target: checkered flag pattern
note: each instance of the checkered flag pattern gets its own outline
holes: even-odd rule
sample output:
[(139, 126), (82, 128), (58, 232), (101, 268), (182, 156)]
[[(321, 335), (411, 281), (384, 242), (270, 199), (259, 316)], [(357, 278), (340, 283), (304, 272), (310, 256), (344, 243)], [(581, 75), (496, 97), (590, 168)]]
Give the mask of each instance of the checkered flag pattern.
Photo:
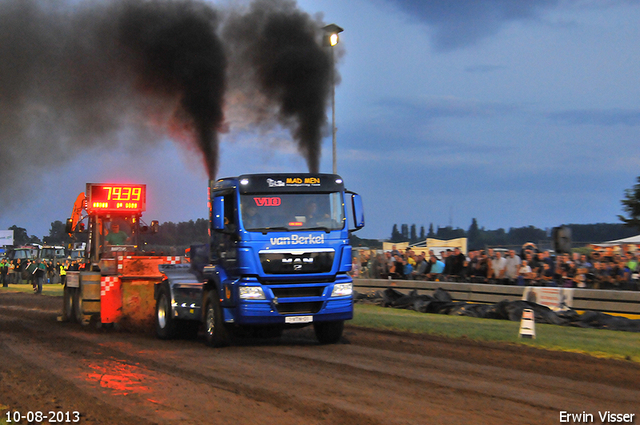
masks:
[(119, 281), (119, 277), (115, 276), (103, 276), (101, 279), (101, 297), (103, 297), (114, 288), (115, 284)]

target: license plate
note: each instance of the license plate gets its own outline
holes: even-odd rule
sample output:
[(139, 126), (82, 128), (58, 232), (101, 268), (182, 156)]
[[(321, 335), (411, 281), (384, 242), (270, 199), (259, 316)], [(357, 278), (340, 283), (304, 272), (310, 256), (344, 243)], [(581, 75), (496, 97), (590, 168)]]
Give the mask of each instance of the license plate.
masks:
[(313, 316), (289, 316), (285, 318), (285, 323), (309, 323), (313, 321)]

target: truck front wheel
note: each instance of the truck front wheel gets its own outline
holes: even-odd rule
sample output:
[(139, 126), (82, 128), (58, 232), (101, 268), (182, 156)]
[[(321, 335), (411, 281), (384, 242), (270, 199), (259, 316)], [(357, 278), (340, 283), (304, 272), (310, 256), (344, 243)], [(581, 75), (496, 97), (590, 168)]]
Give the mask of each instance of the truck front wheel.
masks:
[(172, 315), (169, 292), (166, 287), (161, 287), (156, 303), (156, 313), (155, 317), (156, 327), (156, 334), (158, 338), (165, 340), (175, 338), (177, 333), (176, 330), (176, 323)]
[(314, 330), (317, 338), (320, 344), (332, 344), (337, 343), (340, 339), (342, 335), (344, 327), (344, 321), (333, 321), (331, 322), (314, 322)]
[(205, 321), (204, 325), (205, 329), (205, 338), (207, 345), (214, 347), (221, 347), (228, 346), (231, 341), (231, 337), (230, 332), (227, 326), (224, 322), (222, 308), (214, 290), (208, 294), (205, 306)]

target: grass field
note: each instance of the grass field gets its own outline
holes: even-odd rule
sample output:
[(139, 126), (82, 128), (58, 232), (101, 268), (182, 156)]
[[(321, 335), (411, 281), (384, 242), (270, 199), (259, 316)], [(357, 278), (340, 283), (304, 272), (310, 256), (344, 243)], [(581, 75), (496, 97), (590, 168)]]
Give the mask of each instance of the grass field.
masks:
[(539, 324), (535, 325), (536, 339), (519, 338), (520, 322), (420, 313), (413, 311), (379, 307), (379, 306), (356, 304), (354, 318), (349, 324), (363, 327), (429, 334), (455, 338), (464, 338), (474, 340), (500, 342), (512, 344), (522, 344), (545, 349), (583, 353), (599, 357), (622, 359), (640, 362), (640, 333)]
[[(581, 328), (540, 324), (536, 324), (536, 339), (527, 339), (519, 338), (520, 322), (420, 313), (413, 311), (379, 307), (372, 305), (356, 304), (354, 319), (348, 323), (357, 326), (371, 328), (437, 335), (452, 338), (464, 338), (472, 340), (498, 342), (512, 344), (522, 344), (545, 349), (583, 353), (601, 357), (623, 359), (640, 362), (640, 333)], [(11, 285), (7, 288), (0, 288), (0, 294), (7, 292), (17, 292), (34, 293), (31, 285)], [(63, 292), (62, 285), (43, 285), (43, 295), (62, 296)]]
[[(18, 292), (33, 293), (33, 287), (29, 284), (10, 284), (8, 288), (0, 287), (0, 294), (4, 292)], [(55, 296), (63, 296), (63, 286), (59, 284), (44, 284), (42, 294), (46, 295)]]

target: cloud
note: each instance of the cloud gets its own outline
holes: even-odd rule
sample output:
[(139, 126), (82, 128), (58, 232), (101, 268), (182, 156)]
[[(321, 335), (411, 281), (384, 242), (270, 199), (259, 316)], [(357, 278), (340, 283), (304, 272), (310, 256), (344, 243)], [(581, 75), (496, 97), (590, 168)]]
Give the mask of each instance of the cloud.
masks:
[(524, 1), (502, 0), (459, 0), (453, 1), (431, 0), (386, 0), (403, 12), (432, 28), (433, 32), (433, 47), (439, 51), (451, 51), (473, 45), (484, 39), (497, 33), (508, 23), (518, 21), (530, 21), (539, 19), (547, 9), (558, 7), (560, 0), (530, 0)]
[(576, 110), (570, 110), (546, 114), (549, 119), (560, 124), (573, 125), (591, 125), (612, 126), (619, 125), (636, 126), (640, 125), (640, 110), (612, 108), (610, 109)]

